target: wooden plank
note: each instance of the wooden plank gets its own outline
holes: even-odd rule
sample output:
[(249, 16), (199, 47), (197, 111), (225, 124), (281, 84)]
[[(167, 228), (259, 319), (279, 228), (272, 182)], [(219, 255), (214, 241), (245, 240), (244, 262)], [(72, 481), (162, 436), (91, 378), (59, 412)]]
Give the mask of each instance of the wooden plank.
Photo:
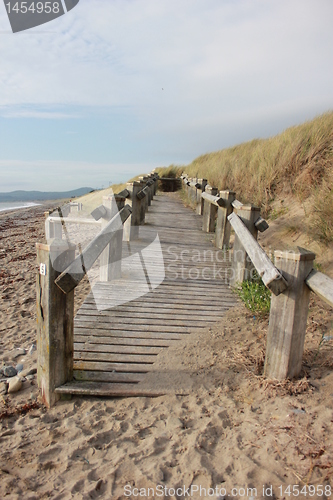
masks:
[(289, 285), (279, 270), (274, 265), (264, 251), (238, 216), (234, 212), (228, 216), (228, 219), (241, 242), (246, 252), (249, 256), (258, 273), (261, 277), (264, 284), (276, 295), (278, 295), (284, 291)]
[(200, 185), (198, 182), (189, 182), (189, 184), (188, 185), (193, 188), (198, 189), (202, 188), (201, 187), (201, 183)]
[[(166, 306), (168, 307), (173, 304), (187, 305), (189, 308), (193, 305), (199, 306), (200, 309), (206, 310), (209, 305), (213, 308), (219, 305), (222, 300), (235, 303), (238, 299), (233, 290), (227, 284), (224, 295), (216, 296), (220, 288), (218, 284), (215, 289), (215, 293), (211, 295), (204, 292), (201, 297), (198, 297), (191, 295), (189, 300), (189, 294), (185, 295), (163, 289), (158, 291), (155, 289), (151, 292), (140, 296), (128, 302), (118, 306), (119, 308), (128, 307), (142, 307), (142, 304), (152, 304), (148, 307), (162, 307)], [(103, 291), (94, 288), (94, 292), (85, 299), (84, 303), (96, 303), (96, 298), (102, 300), (112, 298), (119, 296), (118, 293), (116, 295), (113, 290), (107, 290)], [(172, 297), (169, 301), (168, 297)]]
[(83, 335), (91, 337), (95, 339), (105, 336), (106, 337), (124, 339), (141, 339), (145, 340), (149, 339), (172, 340), (179, 340), (185, 337), (183, 335), (187, 335), (191, 332), (184, 332), (180, 333), (157, 331), (153, 332), (145, 330), (140, 331), (134, 330), (126, 330), (128, 331), (106, 328), (87, 328), (83, 326), (75, 325), (74, 334), (74, 339), (76, 335)]
[(123, 190), (115, 195), (116, 197), (125, 198), (129, 198), (130, 194), (130, 192), (126, 189)]
[(68, 293), (74, 289), (78, 285), (85, 275), (91, 268), (106, 246), (112, 241), (113, 237), (117, 237), (117, 231), (130, 215), (131, 213), (131, 208), (126, 204), (112, 219), (86, 247), (81, 254), (56, 278), (55, 283), (64, 293)]
[(83, 343), (88, 341), (92, 344), (117, 345), (126, 346), (124, 345), (137, 346), (165, 347), (169, 347), (177, 339), (157, 339), (129, 338), (106, 336), (97, 336), (91, 335), (91, 331), (89, 329), (89, 336), (80, 334), (74, 334), (74, 343)]
[(328, 304), (333, 308), (333, 281), (331, 278), (324, 274), (313, 269), (308, 276), (305, 281), (308, 287), (317, 295)]
[(75, 341), (74, 346), (75, 352), (79, 352), (83, 353), (88, 352), (92, 352), (120, 354), (151, 355), (155, 355), (159, 354), (162, 348), (160, 347), (143, 346), (141, 345), (138, 346), (122, 345), (95, 344), (88, 341), (84, 342), (79, 342)]
[(224, 200), (218, 196), (215, 196), (205, 192), (204, 191), (201, 195), (202, 198), (212, 204), (218, 207), (224, 207), (225, 203), (225, 200)]
[(149, 316), (155, 319), (162, 319), (169, 314), (173, 315), (173, 319), (180, 319), (185, 320), (190, 319), (194, 320), (198, 317), (198, 321), (204, 321), (205, 319), (215, 317), (219, 319), (222, 315), (218, 307), (218, 310), (212, 308), (207, 310), (199, 311), (192, 307), (182, 306), (187, 309), (184, 311), (180, 308), (165, 307), (161, 308), (151, 307), (145, 311), (143, 307), (129, 307), (124, 309), (119, 307), (113, 308), (108, 307), (109, 303), (106, 299), (105, 303), (99, 302), (99, 308), (98, 310), (94, 304), (86, 304), (81, 307), (80, 312), (90, 314), (95, 313), (112, 315), (113, 317), (124, 318), (130, 316), (133, 318), (145, 318)]
[(145, 187), (139, 191), (138, 191), (136, 195), (139, 200), (141, 200), (147, 196), (148, 195), (149, 187), (147, 186)]
[(82, 352), (74, 351), (74, 360), (99, 361), (111, 362), (118, 363), (126, 363), (141, 364), (139, 363), (148, 364), (152, 364), (156, 359), (156, 355), (145, 355), (125, 354), (103, 353), (98, 353)]
[(243, 205), (243, 203), (242, 203), (238, 200), (237, 199), (233, 201), (232, 204), (233, 208), (238, 209), (242, 207)]
[[(214, 279), (207, 281), (204, 283), (195, 283), (195, 280), (187, 279), (189, 280), (182, 280), (182, 283), (177, 284), (176, 280), (174, 285), (165, 282), (144, 295), (149, 297), (149, 292), (152, 297), (154, 297), (159, 294), (171, 293), (175, 295), (184, 291), (187, 295), (190, 293), (199, 293), (204, 291), (203, 298), (207, 297), (207, 294), (211, 294), (213, 299), (217, 294), (221, 296), (226, 295), (233, 296), (233, 290), (229, 288), (224, 279)], [(142, 284), (142, 280), (138, 280), (137, 282), (131, 281), (129, 286), (127, 283), (122, 284), (116, 283), (104, 287), (100, 284), (93, 289), (92, 296), (100, 293), (112, 295), (116, 293), (117, 295), (121, 292), (130, 291), (134, 286), (136, 288)], [(223, 269), (220, 271), (223, 273)]]
[[(233, 290), (228, 287), (230, 286), (225, 284), (225, 291), (223, 291), (218, 283), (215, 287), (201, 290), (201, 293), (199, 288), (192, 288), (192, 289), (184, 287), (172, 288), (160, 287), (156, 288), (151, 292), (141, 295), (132, 301), (136, 301), (147, 296), (147, 299), (160, 299), (166, 297), (170, 297), (170, 300), (166, 300), (166, 302), (172, 303), (173, 299), (186, 300), (189, 304), (192, 300), (200, 300), (200, 295), (203, 299), (203, 305), (210, 297), (214, 302), (224, 300), (222, 299), (228, 300), (232, 299), (236, 300)], [(106, 298), (119, 297), (119, 294), (127, 290), (116, 287), (113, 289), (106, 290), (94, 289), (92, 296), (99, 298)]]
[[(181, 295), (185, 294), (188, 298), (191, 295), (197, 295), (210, 294), (214, 297), (219, 297), (223, 298), (227, 294), (232, 296), (232, 291), (230, 290), (227, 291), (221, 287), (219, 281), (218, 285), (211, 284), (208, 286), (202, 288), (198, 286), (199, 287), (191, 287), (190, 282), (188, 287), (185, 285), (172, 287), (168, 285), (162, 285), (156, 288), (151, 292), (154, 296), (162, 294), (170, 294), (174, 296)], [(122, 292), (126, 292), (127, 290), (131, 290), (131, 287), (121, 287), (115, 286), (108, 290), (107, 288), (103, 289), (99, 287), (99, 288), (93, 291), (93, 295), (103, 292), (106, 296), (107, 292), (111, 296), (115, 294), (117, 295)], [(136, 282), (136, 287), (140, 286), (140, 282)], [(223, 281), (225, 288), (228, 286)], [(149, 295), (147, 293), (145, 296)]]
[(71, 382), (57, 388), (55, 392), (59, 394), (90, 395), (98, 396), (121, 397), (127, 396), (128, 397), (157, 397), (165, 394), (165, 391), (151, 389), (138, 387), (136, 384), (121, 384), (109, 383), (87, 382)]
[(176, 333), (191, 333), (194, 328), (177, 326), (167, 324), (161, 325), (156, 324), (144, 325), (133, 325), (133, 323), (127, 322), (119, 323), (115, 323), (112, 318), (101, 321), (96, 322), (92, 319), (88, 317), (82, 320), (81, 317), (75, 319), (74, 326), (75, 330), (78, 327), (97, 329), (110, 330), (123, 331), (125, 330), (132, 333), (135, 332), (147, 332)]
[[(227, 293), (232, 294), (232, 291), (227, 289), (223, 280), (209, 280), (205, 281), (201, 280), (175, 280), (165, 279), (162, 284), (150, 292), (154, 297), (156, 293), (173, 291), (177, 293), (181, 291), (190, 292), (202, 292), (203, 288), (207, 292), (219, 292), (220, 294)], [(123, 279), (123, 281), (115, 280), (111, 283), (103, 282), (99, 282), (94, 288), (94, 293), (101, 291), (106, 292), (108, 291), (112, 293), (115, 290), (127, 290), (135, 286), (137, 287), (140, 281), (131, 280), (131, 281)]]
[(181, 313), (176, 310), (172, 313), (172, 309), (160, 314), (153, 310), (142, 310), (138, 312), (132, 312), (129, 314), (125, 311), (119, 311), (117, 308), (111, 309), (104, 308), (103, 311), (98, 311), (95, 307), (93, 308), (88, 306), (80, 308), (80, 315), (89, 316), (95, 316), (101, 318), (107, 316), (109, 316), (118, 320), (122, 318), (127, 319), (130, 317), (130, 320), (139, 324), (148, 324), (152, 322), (156, 323), (157, 320), (168, 320), (168, 315), (172, 314), (172, 321), (189, 322), (187, 321), (196, 322), (212, 322), (216, 321), (216, 317), (220, 319), (221, 315), (220, 312), (214, 311), (208, 312), (207, 314), (197, 315), (190, 311), (187, 313)]
[[(159, 326), (164, 329), (167, 321), (168, 326), (191, 328), (205, 328), (208, 323), (212, 324), (216, 323), (216, 319), (206, 319), (203, 321), (197, 321), (199, 320), (192, 321), (189, 319), (184, 320), (180, 319), (168, 319), (167, 314), (165, 319), (155, 319), (150, 317), (144, 318), (136, 318), (134, 327), (138, 328), (140, 327), (149, 329), (150, 326)], [(95, 325), (108, 323), (113, 325), (115, 327), (119, 327), (131, 324), (133, 324), (131, 318), (126, 317), (122, 322), (120, 318), (114, 317), (111, 315), (105, 314), (101, 315), (96, 313), (94, 314), (89, 314), (81, 312), (79, 319), (82, 322), (89, 322), (93, 321)]]
[[(215, 307), (207, 302), (206, 308), (199, 305), (196, 309), (195, 304), (190, 303), (176, 304), (169, 304), (164, 302), (158, 303), (150, 303), (144, 307), (143, 303), (131, 305), (131, 301), (127, 307), (121, 305), (116, 308), (119, 313), (130, 315), (136, 313), (140, 313), (146, 315), (147, 313), (145, 309), (153, 311), (154, 314), (170, 314), (195, 315), (203, 317), (206, 316), (216, 316), (220, 317), (221, 313), (219, 309), (220, 303), (216, 303)], [(95, 302), (85, 302), (81, 307), (80, 311), (88, 309), (91, 310), (97, 310)], [(107, 298), (103, 299), (98, 299), (98, 303), (100, 310), (104, 305), (106, 309), (109, 303)], [(235, 301), (230, 300), (230, 304), (234, 306)]]
[[(169, 294), (165, 292), (163, 293), (158, 292), (157, 294), (159, 298), (163, 299), (166, 302), (172, 303), (173, 300), (178, 301), (182, 301), (187, 298), (189, 304), (192, 300), (199, 300), (200, 296), (200, 293), (193, 293), (189, 294), (184, 291), (176, 294), (171, 293)], [(230, 297), (214, 294), (217, 295), (218, 302), (217, 306), (230, 305), (236, 304), (237, 301), (236, 298), (233, 301)], [(96, 299), (102, 298), (107, 298), (111, 299), (114, 298), (118, 298), (117, 295), (102, 296), (96, 295)]]
[(138, 383), (145, 379), (145, 374), (139, 373), (126, 373), (108, 372), (104, 372), (85, 370), (74, 370), (74, 380), (79, 381), (109, 382), (120, 383)]
[(109, 362), (94, 361), (74, 360), (73, 367), (74, 365), (74, 370), (83, 370), (100, 371), (104, 372), (107, 371), (111, 372), (115, 371), (120, 372), (147, 373), (151, 370), (152, 364), (137, 364)]

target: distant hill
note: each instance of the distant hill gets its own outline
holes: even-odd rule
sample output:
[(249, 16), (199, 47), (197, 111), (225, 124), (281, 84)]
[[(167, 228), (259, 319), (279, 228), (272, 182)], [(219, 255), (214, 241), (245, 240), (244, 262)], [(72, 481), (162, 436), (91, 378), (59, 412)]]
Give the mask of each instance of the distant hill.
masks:
[(83, 188), (75, 189), (70, 191), (64, 192), (52, 192), (32, 191), (28, 191), (20, 190), (4, 193), (0, 193), (0, 202), (32, 201), (52, 200), (70, 198), (79, 197), (91, 192), (95, 190), (90, 187), (81, 187)]

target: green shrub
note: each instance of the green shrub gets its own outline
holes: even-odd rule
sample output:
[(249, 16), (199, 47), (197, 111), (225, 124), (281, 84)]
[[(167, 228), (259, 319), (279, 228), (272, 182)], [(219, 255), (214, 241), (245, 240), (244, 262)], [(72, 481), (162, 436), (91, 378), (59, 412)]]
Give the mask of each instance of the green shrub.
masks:
[(252, 280), (246, 281), (240, 284), (236, 291), (239, 296), (246, 306), (251, 312), (260, 316), (264, 316), (269, 314), (270, 309), (271, 295), (270, 291), (266, 288), (261, 279), (256, 273)]

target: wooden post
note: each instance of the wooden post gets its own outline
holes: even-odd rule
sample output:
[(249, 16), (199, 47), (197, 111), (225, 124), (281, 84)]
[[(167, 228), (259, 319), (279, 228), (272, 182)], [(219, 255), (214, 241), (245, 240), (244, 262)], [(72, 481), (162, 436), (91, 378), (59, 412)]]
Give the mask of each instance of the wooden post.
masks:
[(190, 199), (190, 189), (191, 189), (189, 184), (190, 184), (191, 181), (192, 183), (193, 178), (187, 178), (187, 181), (185, 185), (186, 193), (188, 198)]
[(281, 379), (296, 377), (300, 374), (301, 370), (308, 310), (310, 291), (305, 281), (312, 269), (315, 254), (298, 247), (295, 251), (274, 251), (276, 267), (281, 271), (288, 282), (288, 288), (278, 296), (272, 295), (267, 342), (264, 372), (265, 376), (270, 378)]
[(50, 213), (49, 211), (45, 211), (44, 213), (45, 221), (45, 235), (46, 241), (49, 241), (51, 238), (50, 234), (51, 232), (51, 224), (49, 218)]
[[(232, 271), (230, 281), (230, 285), (233, 286), (237, 283), (241, 283), (250, 279), (254, 267), (241, 242), (237, 235), (235, 235), (232, 260)], [(256, 240), (258, 231), (254, 224), (260, 215), (260, 209), (251, 205), (243, 205), (234, 211), (237, 214)]]
[(147, 197), (148, 203), (148, 207), (151, 206), (152, 197), (151, 188), (152, 187), (148, 186), (149, 178), (148, 176), (148, 180), (146, 186), (147, 184), (148, 190)]
[[(149, 196), (149, 191), (147, 195), (144, 199), (142, 203), (145, 205), (145, 211), (147, 212), (148, 210), (148, 206), (150, 206), (150, 201), (151, 203)], [(146, 187), (148, 179), (150, 179), (146, 176), (140, 176), (139, 179), (143, 184), (142, 186), (143, 188)]]
[[(142, 198), (144, 199), (138, 199), (139, 204), (138, 207), (140, 215), (140, 224), (143, 225), (144, 225), (145, 221), (146, 205), (146, 198)], [(140, 191), (145, 188), (146, 183), (142, 180), (140, 182), (139, 180), (140, 185), (139, 189), (136, 190), (136, 194)]]
[[(122, 226), (114, 231), (114, 236), (100, 256), (100, 281), (110, 281), (121, 277), (122, 242), (123, 238), (123, 226)], [(118, 210), (124, 206), (124, 199), (122, 198), (117, 202), (115, 196), (103, 196), (103, 205), (106, 209), (106, 213), (102, 220), (102, 230), (118, 212)]]
[(233, 210), (232, 203), (235, 198), (235, 192), (231, 191), (220, 191), (220, 196), (225, 202), (225, 207), (219, 207), (218, 210), (216, 230), (216, 236), (215, 243), (216, 247), (221, 249), (229, 247), (230, 234), (231, 226), (227, 218)]
[(202, 192), (204, 192), (207, 184), (207, 180), (205, 179), (198, 179), (198, 183), (202, 184), (201, 185), (201, 189), (197, 189), (197, 195), (196, 204), (197, 202), (196, 209), (196, 213), (199, 215), (203, 215), (204, 200), (201, 197)]
[[(73, 336), (74, 314), (74, 290), (66, 295), (56, 286), (54, 282), (58, 275), (75, 259), (75, 245), (70, 245), (60, 240), (54, 240), (50, 245), (37, 243), (37, 262), (38, 266), (37, 277), (37, 370), (38, 385), (40, 389), (43, 400), (48, 407), (53, 406), (60, 397), (55, 392), (55, 388), (73, 379)], [(58, 256), (56, 271), (52, 265)]]
[(154, 174), (154, 195), (156, 195), (158, 187), (158, 174)]
[[(189, 193), (191, 202), (196, 206), (197, 194), (197, 188), (193, 185), (191, 185), (189, 187)], [(195, 178), (194, 179), (193, 177), (192, 182), (194, 184), (197, 182), (197, 179)]]
[(155, 187), (154, 174), (151, 174), (148, 176), (150, 184), (149, 188), (150, 190), (150, 196), (152, 202), (154, 197), (155, 191)]
[[(202, 229), (205, 232), (215, 232), (215, 220), (218, 208), (217, 206), (211, 203), (207, 200), (204, 200), (203, 220), (203, 224)], [(205, 191), (206, 193), (214, 196), (218, 194), (218, 189), (216, 188), (210, 187), (206, 187)]]
[[(46, 241), (48, 242), (52, 239), (56, 238), (57, 239), (62, 239), (62, 225), (60, 217), (59, 216), (59, 221), (55, 222), (50, 220), (49, 217), (51, 215), (49, 211), (45, 212), (44, 211), (45, 219), (45, 231)], [(58, 212), (55, 214), (59, 215)]]
[(137, 182), (127, 183), (127, 189), (130, 194), (126, 201), (132, 208), (132, 212), (131, 216), (127, 219), (123, 226), (123, 241), (130, 241), (139, 237), (139, 226), (144, 223), (145, 209), (145, 197), (142, 201), (137, 198), (137, 193), (141, 190), (145, 183)]

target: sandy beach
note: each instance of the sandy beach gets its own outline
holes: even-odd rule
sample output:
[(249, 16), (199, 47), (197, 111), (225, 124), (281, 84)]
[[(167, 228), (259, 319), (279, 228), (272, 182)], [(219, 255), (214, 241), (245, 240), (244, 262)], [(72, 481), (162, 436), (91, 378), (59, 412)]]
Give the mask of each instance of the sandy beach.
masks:
[[(154, 384), (166, 388), (167, 395), (156, 398), (74, 398), (62, 401), (48, 411), (39, 401), (36, 376), (32, 373), (26, 378), (20, 392), (5, 395), (2, 384), (0, 400), (0, 498), (17, 499), (118, 499), (142, 497), (151, 498), (292, 498), (293, 485), (299, 485), (300, 497), (329, 498), (333, 484), (333, 340), (323, 341), (323, 337), (332, 335), (333, 310), (312, 296), (308, 321), (302, 379), (280, 383), (265, 380), (262, 375), (268, 320), (255, 317), (240, 303), (226, 314), (223, 321), (199, 334), (189, 336), (160, 355), (153, 374)], [(0, 366), (23, 364), (25, 371), (36, 368), (36, 350), (30, 347), (36, 344), (35, 305), (36, 242), (44, 240), (44, 211), (46, 206), (0, 214), (0, 311)], [(80, 285), (75, 298), (77, 308), (89, 290), (88, 281)]]

